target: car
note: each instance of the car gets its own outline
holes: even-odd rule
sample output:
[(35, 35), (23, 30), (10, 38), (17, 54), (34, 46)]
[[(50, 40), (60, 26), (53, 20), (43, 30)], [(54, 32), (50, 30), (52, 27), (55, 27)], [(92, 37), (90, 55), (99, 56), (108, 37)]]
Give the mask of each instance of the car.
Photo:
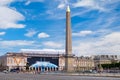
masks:
[(11, 69), (10, 72), (17, 72), (18, 74), (19, 70), (20, 69)]
[(11, 70), (9, 71), (11, 72), (15, 72), (17, 71), (13, 69)]
[(3, 73), (9, 73), (9, 71), (7, 70), (3, 70)]
[(99, 73), (95, 70), (93, 70), (92, 73), (97, 74), (95, 73)]
[(86, 73), (92, 73), (92, 70), (85, 70), (87, 71), (83, 71)]

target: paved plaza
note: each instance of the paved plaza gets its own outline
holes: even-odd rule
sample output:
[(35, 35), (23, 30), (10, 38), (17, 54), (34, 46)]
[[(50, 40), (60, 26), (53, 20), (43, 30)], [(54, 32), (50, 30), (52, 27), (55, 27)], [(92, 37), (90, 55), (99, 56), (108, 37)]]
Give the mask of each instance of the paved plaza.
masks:
[(83, 76), (75, 76), (63, 75), (49, 74), (35, 74), (21, 73), (10, 73), (6, 74), (4, 73), (0, 73), (0, 80), (120, 80), (120, 78), (106, 77), (97, 77)]

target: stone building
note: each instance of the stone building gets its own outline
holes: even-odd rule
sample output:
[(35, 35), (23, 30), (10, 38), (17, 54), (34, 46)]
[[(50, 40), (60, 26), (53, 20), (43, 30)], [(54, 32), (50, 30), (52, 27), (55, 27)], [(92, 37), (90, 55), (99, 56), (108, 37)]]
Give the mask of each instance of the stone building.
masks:
[(76, 57), (75, 60), (75, 70), (78, 71), (84, 71), (93, 70), (95, 68), (94, 65), (94, 60), (90, 57), (86, 57), (80, 56), (82, 57)]
[(39, 52), (19, 52), (17, 53), (13, 52), (9, 52), (6, 54), (0, 57), (0, 64), (3, 64), (1, 65), (7, 68), (5, 69), (9, 69), (9, 70), (18, 68), (21, 69), (25, 69), (27, 65), (27, 63), (30, 67), (33, 63), (34, 64), (38, 61), (44, 62), (48, 62), (52, 63), (56, 65), (60, 68), (61, 71), (65, 65), (64, 62), (61, 62), (61, 57), (62, 59), (63, 54), (59, 54), (63, 52), (59, 52), (55, 51), (57, 52), (53, 51), (41, 51)]
[[(45, 62), (49, 62), (54, 64), (58, 66), (58, 69), (56, 70), (64, 71), (65, 69), (65, 52), (63, 51), (40, 51), (38, 52), (31, 51), (27, 52), (19, 52), (17, 53), (13, 52), (9, 52), (6, 54), (0, 57), (0, 65), (4, 67), (6, 69), (10, 69), (8, 70), (17, 68), (22, 69), (26, 69), (26, 63), (27, 65), (27, 62), (30, 67), (31, 65), (36, 63), (38, 61)], [(73, 64), (74, 70), (75, 71), (83, 71), (95, 69), (98, 69), (98, 65), (105, 64), (111, 64), (113, 62), (120, 62), (120, 56), (116, 55), (94, 55), (96, 56), (89, 57), (85, 57), (81, 56), (81, 57), (74, 56), (72, 66)]]
[(10, 52), (0, 57), (0, 64), (2, 64), (2, 66), (3, 66), (7, 69), (9, 70), (14, 69), (19, 67), (19, 69), (25, 69), (26, 63), (27, 63), (27, 59), (26, 55), (21, 53), (21, 54), (14, 53), (10, 53)]
[(102, 64), (110, 64), (114, 62), (120, 62), (120, 56), (118, 55), (94, 55), (93, 57), (96, 69), (98, 69), (101, 65)]
[[(62, 50), (61, 52), (59, 51), (40, 51), (38, 52), (20, 52), (16, 53), (12, 52), (9, 52), (0, 58), (0, 63), (6, 67), (6, 68), (10, 70), (10, 69), (14, 69), (19, 67), (21, 69), (25, 69), (25, 68), (27, 64), (27, 62), (30, 67), (31, 65), (36, 63), (37, 61), (44, 62), (49, 62), (54, 64), (58, 66), (58, 69), (56, 70), (63, 71), (65, 70), (65, 54)], [(74, 71), (78, 71), (76, 70), (82, 71), (94, 69), (94, 62), (92, 58), (90, 57), (76, 57), (76, 55), (73, 59), (73, 63), (72, 64), (74, 68)]]

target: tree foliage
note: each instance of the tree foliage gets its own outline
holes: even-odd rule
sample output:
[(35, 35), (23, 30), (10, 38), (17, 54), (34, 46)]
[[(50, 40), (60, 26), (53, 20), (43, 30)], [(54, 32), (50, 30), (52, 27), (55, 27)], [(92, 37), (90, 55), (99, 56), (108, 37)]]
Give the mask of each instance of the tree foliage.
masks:
[(116, 68), (120, 69), (120, 62), (118, 63), (112, 62), (114, 63), (108, 64), (102, 64), (100, 65), (104, 68), (102, 69), (111, 69)]

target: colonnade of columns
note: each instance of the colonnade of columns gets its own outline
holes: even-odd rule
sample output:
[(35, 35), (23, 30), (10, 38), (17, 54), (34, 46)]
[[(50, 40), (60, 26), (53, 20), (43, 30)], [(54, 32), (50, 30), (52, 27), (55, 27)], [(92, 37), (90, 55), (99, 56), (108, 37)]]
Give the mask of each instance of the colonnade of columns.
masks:
[(63, 66), (59, 66), (61, 67), (29, 67), (29, 71), (33, 71), (42, 72), (46, 72), (59, 71), (63, 71), (65, 67)]
[(29, 67), (29, 71), (33, 71), (42, 72), (47, 72), (54, 71), (58, 71), (58, 68), (56, 67)]

